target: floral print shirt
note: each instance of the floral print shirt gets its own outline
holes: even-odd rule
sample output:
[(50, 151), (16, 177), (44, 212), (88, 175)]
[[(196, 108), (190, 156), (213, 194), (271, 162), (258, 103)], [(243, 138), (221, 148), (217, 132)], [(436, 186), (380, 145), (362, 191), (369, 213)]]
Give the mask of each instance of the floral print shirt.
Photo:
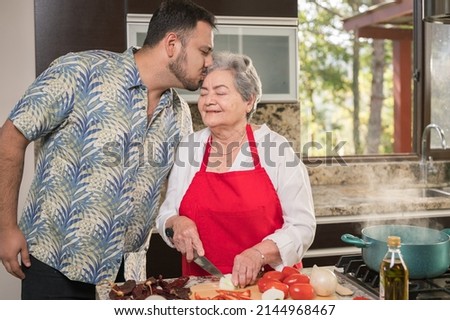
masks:
[(142, 83), (133, 57), (134, 47), (121, 54), (99, 50), (71, 53), (57, 59), (30, 86), (11, 112), (9, 118), (29, 141), (39, 140), (34, 179), (20, 221), (20, 227), (27, 239), (30, 253), (38, 259), (63, 273), (72, 280), (95, 284), (103, 280), (113, 282), (124, 256), (126, 279), (145, 280), (145, 258), (161, 194), (161, 188), (174, 161), (176, 147), (182, 137), (192, 132), (192, 124), (188, 105), (171, 89), (164, 93), (151, 117), (147, 117), (147, 99), (148, 89)]

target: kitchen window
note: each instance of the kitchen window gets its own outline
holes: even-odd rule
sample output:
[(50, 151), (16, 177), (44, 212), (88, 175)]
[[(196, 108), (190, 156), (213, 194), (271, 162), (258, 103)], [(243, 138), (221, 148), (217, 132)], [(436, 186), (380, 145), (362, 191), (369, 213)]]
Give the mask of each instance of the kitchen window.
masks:
[(388, 28), (383, 28), (387, 15), (380, 19), (383, 23), (374, 26), (374, 22), (380, 15), (373, 15), (375, 8), (383, 9), (387, 2), (369, 8), (365, 1), (343, 2), (323, 1), (320, 5), (316, 2), (299, 1), (299, 42), (300, 80), (299, 90), (302, 119), (302, 142), (311, 141), (322, 148), (309, 148), (307, 156), (328, 156), (327, 151), (336, 149), (342, 157), (358, 157), (362, 159), (397, 156), (404, 157), (412, 155), (414, 148), (413, 142), (412, 63), (412, 9), (406, 16), (410, 21), (398, 21), (398, 25), (392, 25)]

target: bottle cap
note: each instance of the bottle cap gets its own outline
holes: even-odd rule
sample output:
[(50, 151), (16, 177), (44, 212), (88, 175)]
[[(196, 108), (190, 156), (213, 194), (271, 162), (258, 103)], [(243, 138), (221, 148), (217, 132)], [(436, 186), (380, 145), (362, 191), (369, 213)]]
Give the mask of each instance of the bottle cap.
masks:
[(389, 236), (387, 242), (388, 246), (400, 246), (401, 242), (401, 241), (400, 237), (396, 236)]

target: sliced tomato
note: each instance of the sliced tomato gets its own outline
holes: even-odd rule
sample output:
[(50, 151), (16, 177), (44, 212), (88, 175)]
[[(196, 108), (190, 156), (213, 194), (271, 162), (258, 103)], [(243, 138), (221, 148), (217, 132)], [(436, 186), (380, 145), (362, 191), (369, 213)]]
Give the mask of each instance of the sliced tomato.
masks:
[(282, 282), (285, 277), (285, 275), (280, 271), (273, 270), (265, 272), (262, 278), (273, 280), (276, 280)]
[(276, 280), (271, 280), (273, 281), (269, 281), (266, 286), (266, 290), (273, 288), (282, 291), (284, 294), (284, 299), (286, 299), (289, 295), (289, 286), (281, 282)]
[(367, 298), (362, 296), (356, 296), (352, 299), (355, 300), (371, 300)]
[(281, 272), (282, 272), (285, 276), (286, 277), (292, 274), (298, 274), (299, 272), (299, 270), (293, 267), (289, 266), (284, 266)]
[(296, 274), (292, 274), (286, 277), (283, 281), (283, 283), (285, 283), (289, 285), (289, 286), (295, 283), (310, 283), (310, 278), (309, 276), (305, 274), (298, 273)]
[(294, 300), (311, 300), (315, 298), (315, 293), (313, 288), (310, 284), (304, 283), (295, 283), (290, 286), (289, 287), (289, 293), (290, 297)]

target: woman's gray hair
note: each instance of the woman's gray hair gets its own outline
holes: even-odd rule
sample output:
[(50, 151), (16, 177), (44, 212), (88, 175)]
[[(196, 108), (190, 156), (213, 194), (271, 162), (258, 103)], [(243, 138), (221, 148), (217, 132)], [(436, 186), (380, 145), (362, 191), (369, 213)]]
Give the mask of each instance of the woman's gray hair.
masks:
[(254, 96), (255, 101), (251, 110), (247, 115), (247, 119), (250, 119), (253, 113), (255, 112), (257, 104), (260, 101), (262, 93), (262, 87), (260, 79), (252, 62), (251, 58), (243, 54), (238, 54), (226, 51), (219, 52), (213, 52), (213, 63), (208, 69), (208, 73), (215, 70), (229, 70), (233, 73), (235, 85), (242, 98), (246, 101), (250, 101)]

